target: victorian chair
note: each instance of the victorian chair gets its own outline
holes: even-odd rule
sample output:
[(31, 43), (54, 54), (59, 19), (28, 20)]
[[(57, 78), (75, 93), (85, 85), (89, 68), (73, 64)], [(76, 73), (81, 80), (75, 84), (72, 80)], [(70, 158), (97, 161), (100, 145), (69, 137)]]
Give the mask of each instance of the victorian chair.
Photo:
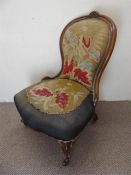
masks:
[(90, 120), (97, 121), (97, 116), (95, 112), (96, 105), (99, 97), (99, 85), (100, 79), (104, 69), (108, 62), (113, 50), (116, 38), (116, 28), (114, 23), (109, 17), (105, 16), (93, 11), (87, 16), (80, 17), (73, 20), (65, 27), (61, 35), (60, 40), (60, 48), (62, 60), (62, 67), (60, 73), (56, 76), (54, 78), (46, 77), (38, 83), (28, 87), (15, 95), (14, 100), (17, 108), (22, 118), (23, 123), (28, 126), (34, 129), (42, 132), (58, 140), (59, 145), (60, 144), (65, 156), (63, 163), (63, 165), (68, 165), (70, 158), (70, 151), (73, 144), (77, 137), (87, 124)]

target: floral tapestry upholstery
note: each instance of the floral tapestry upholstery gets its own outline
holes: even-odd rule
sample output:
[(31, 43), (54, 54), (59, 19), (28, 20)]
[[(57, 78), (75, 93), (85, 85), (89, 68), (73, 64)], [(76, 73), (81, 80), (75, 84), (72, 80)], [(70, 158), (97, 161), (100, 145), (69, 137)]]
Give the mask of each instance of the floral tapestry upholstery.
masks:
[(63, 58), (64, 62), (62, 71), (60, 77), (65, 78), (73, 79), (78, 81), (84, 85), (90, 90), (92, 89), (93, 79), (98, 66), (105, 53), (108, 48), (108, 44), (110, 39), (110, 31), (108, 26), (107, 23), (102, 20), (93, 18), (89, 19), (84, 19), (76, 22), (72, 24), (68, 27), (66, 29), (62, 39), (62, 46)]
[(110, 31), (108, 25), (103, 21), (99, 19), (92, 18), (90, 19), (84, 19), (76, 22), (68, 26), (65, 31), (62, 37), (61, 47), (62, 51), (63, 61), (63, 65), (62, 70), (58, 78), (53, 79), (49, 80), (45, 80), (38, 84), (33, 86), (27, 90), (27, 95), (29, 103), (41, 112), (52, 114), (64, 114), (74, 110), (81, 105), (82, 101), (85, 99), (92, 89), (93, 81), (94, 77), (100, 62), (104, 56), (108, 48), (108, 44), (110, 40)]
[(43, 112), (51, 114), (60, 114), (67, 113), (74, 110), (76, 108), (77, 108), (89, 93), (88, 89), (79, 83), (75, 81), (71, 80), (63, 79), (55, 79), (51, 80), (44, 80), (44, 81), (40, 83), (30, 87), (27, 91), (27, 97), (30, 104), (31, 104), (37, 109), (41, 112)]

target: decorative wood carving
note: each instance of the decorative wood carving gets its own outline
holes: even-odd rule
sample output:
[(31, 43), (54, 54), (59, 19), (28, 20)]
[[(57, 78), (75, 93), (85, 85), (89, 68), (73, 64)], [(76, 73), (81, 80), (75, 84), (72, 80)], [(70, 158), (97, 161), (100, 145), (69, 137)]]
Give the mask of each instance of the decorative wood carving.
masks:
[(100, 16), (98, 12), (97, 11), (93, 11), (87, 16), (91, 18), (96, 18)]

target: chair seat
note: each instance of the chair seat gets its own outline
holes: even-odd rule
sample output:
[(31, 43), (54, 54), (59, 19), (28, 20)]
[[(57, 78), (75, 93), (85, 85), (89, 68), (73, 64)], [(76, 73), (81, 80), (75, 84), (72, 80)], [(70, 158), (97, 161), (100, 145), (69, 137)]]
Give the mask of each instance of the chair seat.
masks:
[(27, 95), (29, 103), (31, 104), (37, 109), (42, 112), (44, 112), (50, 114), (63, 114), (67, 113), (76, 109), (86, 97), (89, 93), (88, 89), (86, 88), (81, 84), (75, 81), (67, 79), (54, 79), (50, 80), (45, 80), (42, 82), (38, 83), (38, 84), (33, 86), (27, 90)]
[[(78, 135), (79, 133), (85, 126), (90, 119), (95, 109), (92, 102), (92, 94), (82, 85), (72, 80), (62, 79), (54, 79), (52, 80), (45, 80), (35, 85), (31, 86), (16, 94), (14, 99), (18, 110), (25, 123), (32, 128), (43, 132), (50, 136), (54, 137), (61, 140), (68, 140), (72, 139)], [(66, 104), (64, 98), (66, 95)], [(61, 97), (60, 94), (64, 94)], [(38, 103), (35, 102), (38, 101)]]

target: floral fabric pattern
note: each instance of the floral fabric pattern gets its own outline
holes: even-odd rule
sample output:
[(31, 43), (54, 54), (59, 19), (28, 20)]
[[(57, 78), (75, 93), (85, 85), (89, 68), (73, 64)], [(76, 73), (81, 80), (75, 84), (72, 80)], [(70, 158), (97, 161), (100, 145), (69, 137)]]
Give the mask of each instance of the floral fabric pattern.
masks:
[(41, 112), (52, 114), (62, 114), (67, 113), (74, 110), (79, 106), (80, 106), (82, 102), (86, 97), (92, 89), (94, 77), (101, 60), (103, 57), (107, 49), (109, 40), (110, 38), (110, 34), (108, 26), (105, 22), (99, 19), (92, 18), (90, 19), (86, 19), (78, 21), (69, 26), (66, 30), (63, 36), (62, 45), (63, 56), (64, 58), (63, 67), (61, 73), (58, 78), (49, 80), (45, 80), (42, 82), (29, 88), (27, 91), (27, 96), (29, 103), (33, 105), (37, 109)]
[(77, 68), (74, 70), (74, 77), (75, 77), (82, 82), (86, 84), (90, 84), (90, 83), (87, 76), (88, 72), (86, 71), (82, 71), (81, 69)]
[(33, 90), (34, 94), (41, 96), (50, 97), (48, 96), (53, 96), (53, 95), (48, 89), (44, 88), (42, 89)]
[(78, 107), (88, 94), (90, 92), (82, 85), (72, 80), (62, 79), (55, 79), (51, 80), (45, 80), (42, 82), (36, 85), (35, 85), (27, 90), (27, 96), (29, 103), (33, 105), (34, 107), (42, 112), (53, 114), (60, 114), (67, 113), (73, 110), (77, 107)]
[(68, 103), (68, 94), (64, 92), (63, 92), (59, 94), (57, 94), (56, 98), (56, 102), (60, 107), (61, 108), (65, 108)]
[(77, 22), (73, 24), (69, 27), (67, 28), (63, 37), (62, 43), (62, 47), (64, 58), (63, 70), (62, 71), (60, 77), (64, 77), (78, 81), (85, 86), (90, 90), (92, 89), (92, 85), (94, 76), (98, 66), (107, 49), (109, 38), (110, 38), (109, 31), (107, 24), (103, 21), (98, 19), (92, 19), (94, 18), (90, 19), (85, 19)]
[(67, 74), (71, 72), (72, 72), (73, 68), (74, 61), (72, 59), (70, 63), (69, 63), (67, 59), (65, 62), (64, 68), (62, 72), (62, 74)]

